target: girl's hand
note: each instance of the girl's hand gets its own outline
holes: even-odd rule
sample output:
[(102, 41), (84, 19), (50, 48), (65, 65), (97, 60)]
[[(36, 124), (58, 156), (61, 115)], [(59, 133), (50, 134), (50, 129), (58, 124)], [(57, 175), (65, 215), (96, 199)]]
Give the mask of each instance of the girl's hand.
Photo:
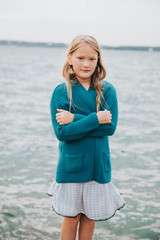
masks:
[(68, 111), (61, 109), (57, 109), (58, 113), (56, 114), (56, 118), (57, 122), (61, 125), (63, 125), (73, 122), (74, 116), (74, 114), (73, 114)]
[(101, 111), (97, 112), (97, 116), (100, 124), (104, 124), (111, 123), (112, 117), (112, 113), (111, 115), (110, 111), (104, 110), (105, 111)]

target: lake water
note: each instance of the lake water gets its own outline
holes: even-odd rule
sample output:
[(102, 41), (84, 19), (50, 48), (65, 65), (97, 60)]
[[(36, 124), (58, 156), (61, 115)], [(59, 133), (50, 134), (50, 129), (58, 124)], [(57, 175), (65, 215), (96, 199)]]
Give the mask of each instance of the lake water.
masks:
[[(55, 171), (58, 155), (57, 147), (58, 142), (53, 132), (50, 117), (50, 111), (49, 107), (51, 94), (56, 85), (64, 81), (60, 74), (67, 50), (63, 48), (36, 47), (7, 45), (0, 45), (0, 239), (7, 240), (53, 240), (60, 239), (60, 229), (63, 218), (55, 214), (51, 207), (51, 198), (47, 196), (48, 189), (55, 176)], [(126, 202), (126, 206), (116, 213), (114, 217), (107, 221), (97, 222), (94, 236), (94, 240), (133, 240), (140, 239), (147, 240), (151, 239), (156, 240), (160, 239), (160, 52), (148, 51), (134, 51), (102, 50), (103, 61), (108, 73), (106, 79), (116, 87), (119, 104), (119, 118), (118, 125), (115, 135), (110, 138), (110, 143), (112, 162), (112, 181), (121, 191)]]

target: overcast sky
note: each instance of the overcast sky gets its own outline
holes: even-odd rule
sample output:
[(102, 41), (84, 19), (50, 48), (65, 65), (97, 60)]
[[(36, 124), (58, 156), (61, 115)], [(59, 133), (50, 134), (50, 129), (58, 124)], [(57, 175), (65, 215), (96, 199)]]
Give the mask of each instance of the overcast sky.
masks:
[(115, 46), (122, 45), (160, 46), (160, 0), (0, 0), (0, 40), (16, 40), (46, 42), (60, 42), (69, 43), (76, 36), (80, 34), (86, 34), (94, 36), (100, 44), (111, 45)]

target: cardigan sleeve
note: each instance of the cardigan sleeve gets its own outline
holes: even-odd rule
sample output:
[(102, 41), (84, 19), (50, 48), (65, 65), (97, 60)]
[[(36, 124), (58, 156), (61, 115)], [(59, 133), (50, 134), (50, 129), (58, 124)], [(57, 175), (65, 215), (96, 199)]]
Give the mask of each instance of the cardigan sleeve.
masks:
[[(117, 124), (118, 120), (118, 104), (117, 99), (116, 92), (114, 88), (111, 89), (113, 90), (109, 93), (104, 95), (105, 100), (107, 104), (106, 103), (104, 109), (105, 109), (110, 111), (112, 115), (112, 119), (111, 123), (104, 124), (100, 124), (99, 127), (93, 130), (88, 133), (88, 136), (97, 137), (109, 136), (113, 135), (116, 129)], [(86, 117), (85, 115), (79, 114), (74, 114), (74, 121), (77, 121)]]
[(59, 141), (63, 141), (76, 140), (84, 137), (91, 131), (95, 129), (99, 126), (99, 121), (96, 113), (94, 112), (83, 118), (78, 121), (72, 122), (68, 124), (64, 125), (59, 125), (59, 124), (56, 119), (57, 108), (60, 109), (68, 110), (68, 106), (52, 96), (51, 100), (50, 105), (51, 118), (53, 127), (55, 134)]
[(89, 135), (89, 136), (98, 137), (106, 136), (110, 136), (114, 134), (117, 126), (118, 118), (118, 106), (117, 101), (115, 101), (110, 108), (110, 111), (112, 115), (112, 119), (111, 123), (103, 124), (100, 125), (97, 129), (90, 132)]

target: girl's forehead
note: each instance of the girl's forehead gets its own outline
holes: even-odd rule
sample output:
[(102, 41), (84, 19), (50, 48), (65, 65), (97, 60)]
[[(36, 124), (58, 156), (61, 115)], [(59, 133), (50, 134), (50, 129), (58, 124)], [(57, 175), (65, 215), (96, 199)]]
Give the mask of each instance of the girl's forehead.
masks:
[(83, 44), (85, 45), (80, 46), (75, 50), (73, 54), (90, 54), (97, 55), (98, 53), (93, 47), (88, 44)]

